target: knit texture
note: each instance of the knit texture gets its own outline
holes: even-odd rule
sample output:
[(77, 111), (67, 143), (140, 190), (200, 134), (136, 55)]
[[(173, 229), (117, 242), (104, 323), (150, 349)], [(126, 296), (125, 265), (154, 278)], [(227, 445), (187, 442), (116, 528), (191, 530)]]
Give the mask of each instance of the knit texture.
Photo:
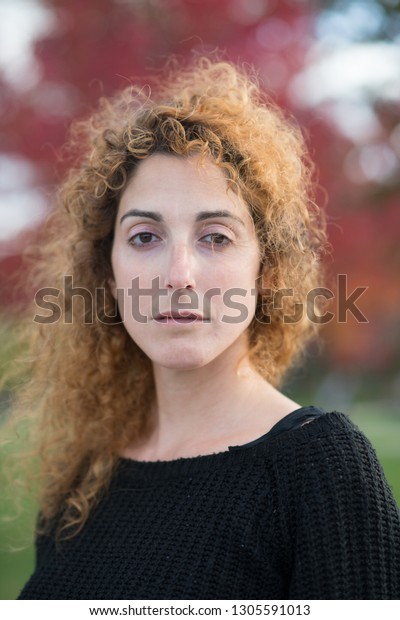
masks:
[(344, 414), (331, 411), (287, 432), (267, 434), (260, 440), (216, 454), (168, 461), (144, 462), (121, 459), (109, 490), (91, 514), (83, 529), (76, 537), (57, 546), (50, 535), (39, 537), (36, 542), (37, 552), (35, 572), (20, 594), (20, 599), (105, 599), (110, 600), (173, 599), (400, 599), (400, 514), (370, 442)]

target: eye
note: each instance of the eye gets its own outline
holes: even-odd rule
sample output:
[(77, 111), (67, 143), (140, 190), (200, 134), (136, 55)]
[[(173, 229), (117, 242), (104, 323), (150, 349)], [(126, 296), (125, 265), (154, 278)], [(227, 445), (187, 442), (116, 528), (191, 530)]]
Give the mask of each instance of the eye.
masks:
[(152, 244), (154, 240), (159, 238), (154, 233), (148, 232), (139, 232), (129, 238), (128, 243), (133, 246), (141, 247)]
[(226, 246), (232, 243), (232, 241), (226, 236), (221, 233), (211, 233), (201, 238), (204, 240), (208, 237), (211, 237), (212, 239), (211, 241), (207, 241), (205, 242), (213, 246)]

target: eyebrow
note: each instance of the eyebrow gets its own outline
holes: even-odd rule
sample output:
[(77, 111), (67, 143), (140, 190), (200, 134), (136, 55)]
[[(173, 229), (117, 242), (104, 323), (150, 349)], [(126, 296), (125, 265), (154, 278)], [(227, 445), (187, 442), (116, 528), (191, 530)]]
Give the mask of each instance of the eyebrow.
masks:
[[(203, 221), (212, 218), (229, 218), (234, 220), (240, 224), (245, 227), (245, 224), (242, 219), (228, 211), (224, 210), (215, 210), (213, 211), (202, 211), (197, 214), (195, 220), (197, 222)], [(145, 217), (161, 223), (165, 221), (161, 213), (152, 211), (148, 211), (136, 209), (131, 209), (124, 214), (120, 219), (120, 225), (127, 217)]]
[(127, 217), (145, 217), (153, 220), (159, 222), (163, 222), (164, 220), (161, 214), (157, 212), (134, 209), (131, 209), (124, 214), (120, 219), (120, 225)]

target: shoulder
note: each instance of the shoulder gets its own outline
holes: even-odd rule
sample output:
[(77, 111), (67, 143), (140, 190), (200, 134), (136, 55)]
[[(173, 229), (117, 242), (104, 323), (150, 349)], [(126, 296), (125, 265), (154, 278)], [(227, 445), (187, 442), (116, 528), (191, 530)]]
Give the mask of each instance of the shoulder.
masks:
[(289, 432), (279, 435), (275, 440), (275, 448), (273, 452), (275, 467), (282, 491), (291, 496), (296, 503), (311, 496), (329, 496), (345, 501), (349, 494), (382, 495), (394, 502), (381, 465), (372, 444), (362, 431), (344, 413), (333, 411), (320, 416)]
[(290, 446), (278, 451), (281, 466), (276, 468), (280, 475), (283, 532), (289, 548), (293, 568), (289, 598), (322, 598), (326, 599), (355, 598), (397, 598), (400, 585), (400, 513), (379, 461), (369, 439), (345, 414), (334, 411), (323, 415), (291, 433)]
[(286, 517), (296, 530), (301, 522), (304, 527), (316, 530), (319, 523), (320, 529), (352, 531), (356, 525), (364, 524), (364, 529), (370, 531), (376, 527), (381, 528), (383, 522), (390, 523), (399, 537), (400, 531), (400, 513), (382, 467), (371, 443), (365, 435), (349, 417), (341, 412), (333, 411), (325, 414), (294, 430), (277, 437), (273, 457), (278, 492)]
[(291, 432), (282, 434), (276, 438), (280, 445), (280, 449), (284, 449), (283, 454), (287, 456), (294, 453), (298, 455), (303, 453), (306, 460), (311, 460), (315, 457), (319, 457), (323, 460), (334, 454), (341, 455), (345, 453), (352, 458), (356, 458), (366, 454), (376, 454), (369, 440), (356, 424), (352, 422), (348, 415), (338, 411), (331, 411), (306, 419)]

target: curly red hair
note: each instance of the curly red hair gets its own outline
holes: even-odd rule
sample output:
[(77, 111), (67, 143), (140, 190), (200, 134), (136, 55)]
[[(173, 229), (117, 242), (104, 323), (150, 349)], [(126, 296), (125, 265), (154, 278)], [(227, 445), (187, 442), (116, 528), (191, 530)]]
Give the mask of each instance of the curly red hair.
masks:
[[(40, 509), (45, 525), (62, 512), (60, 527), (67, 536), (80, 529), (111, 478), (119, 453), (140, 434), (154, 387), (151, 362), (130, 338), (122, 324), (110, 324), (115, 302), (108, 285), (112, 275), (110, 258), (115, 218), (121, 193), (139, 162), (157, 152), (187, 157), (192, 154), (210, 158), (225, 171), (230, 185), (241, 194), (248, 205), (260, 241), (264, 290), (260, 293), (255, 317), (249, 327), (250, 359), (259, 373), (273, 384), (277, 384), (301, 351), (317, 327), (305, 317), (291, 324), (283, 317), (293, 315), (299, 303), (305, 305), (308, 291), (320, 284), (321, 268), (319, 257), (325, 242), (325, 229), (319, 210), (311, 200), (312, 170), (301, 132), (295, 124), (285, 118), (282, 111), (263, 97), (255, 79), (228, 62), (218, 62), (202, 57), (188, 67), (172, 70), (157, 83), (151, 94), (148, 88), (128, 87), (111, 99), (102, 99), (96, 113), (74, 125), (72, 140), (78, 147), (80, 158), (63, 185), (58, 206), (51, 218), (48, 237), (42, 258), (41, 283), (63, 291), (60, 298), (66, 317), (51, 325), (36, 325), (32, 336), (33, 372), (17, 407), (29, 402), (32, 434), (41, 462)], [(105, 290), (104, 303), (100, 305), (92, 320), (83, 321), (84, 307), (63, 290), (64, 274), (72, 275), (74, 287), (85, 287), (95, 298), (96, 288)], [(279, 307), (274, 302), (274, 293), (281, 288), (293, 289), (293, 296), (284, 297)]]

